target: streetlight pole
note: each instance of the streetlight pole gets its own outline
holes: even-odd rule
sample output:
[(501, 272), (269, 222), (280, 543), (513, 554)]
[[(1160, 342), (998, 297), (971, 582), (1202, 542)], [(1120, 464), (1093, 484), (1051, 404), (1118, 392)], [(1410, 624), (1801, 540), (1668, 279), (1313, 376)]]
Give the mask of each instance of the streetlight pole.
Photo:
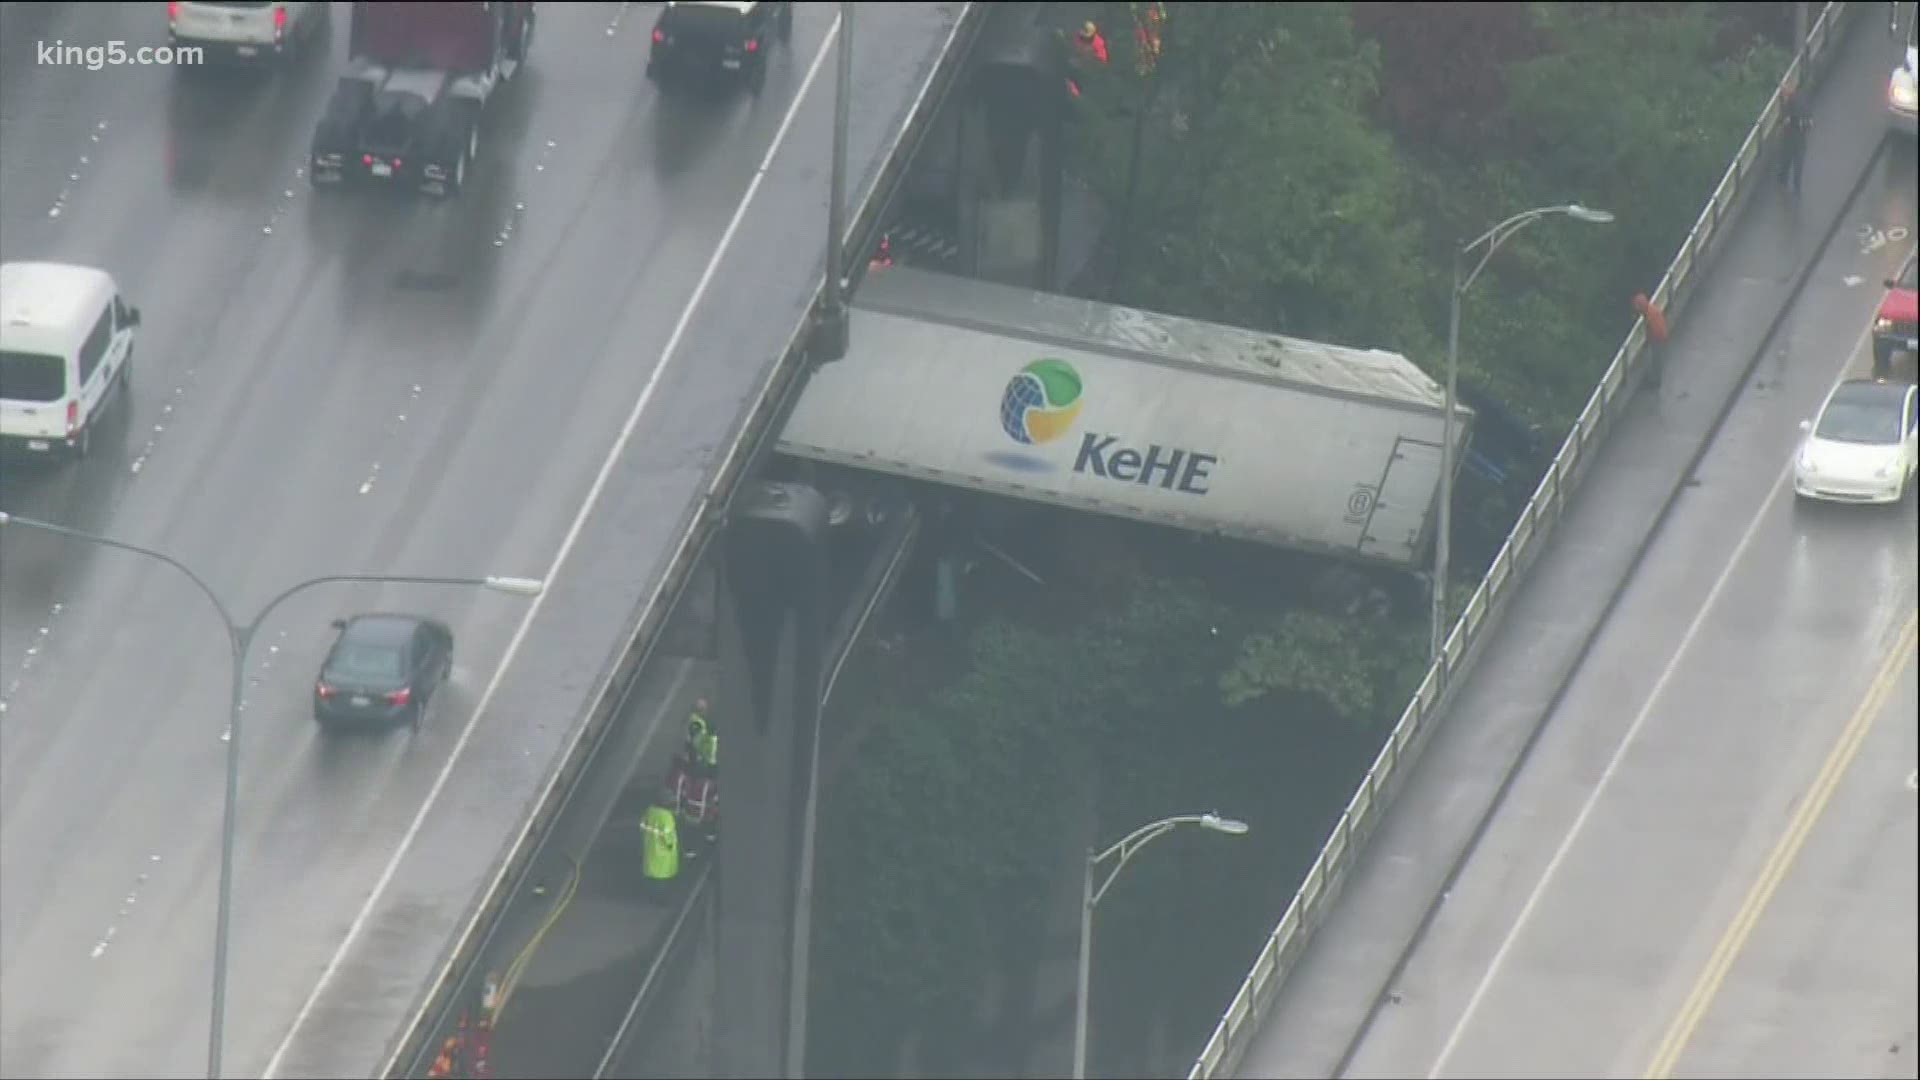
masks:
[(836, 44), (836, 80), (830, 170), (825, 282), (821, 306), (810, 348), (811, 358), (818, 364), (844, 358), (849, 342), (849, 317), (846, 297), (845, 220), (845, 184), (854, 10), (855, 4), (843, 1), (839, 5), (839, 38)]
[[(1450, 570), (1451, 523), (1455, 475), (1455, 432), (1457, 404), (1458, 347), (1462, 298), (1501, 245), (1535, 221), (1547, 216), (1562, 215), (1587, 223), (1604, 224), (1614, 221), (1614, 214), (1575, 203), (1531, 209), (1508, 218), (1461, 247), (1455, 253), (1450, 309), (1448, 347), (1443, 400), (1443, 436), (1441, 452), (1441, 477), (1431, 597), (1430, 659), (1437, 661), (1445, 644), (1447, 583)], [(1470, 271), (1466, 270), (1466, 259), (1483, 244), (1486, 248)]]
[[(1243, 821), (1221, 817), (1216, 813), (1169, 817), (1140, 827), (1097, 855), (1090, 848), (1084, 869), (1079, 942), (1073, 1073), (1074, 1080), (1085, 1080), (1088, 1044), (1090, 975), (1093, 910), (1131, 858), (1148, 843), (1183, 825), (1196, 825), (1209, 830), (1230, 835), (1244, 835), (1250, 827)], [(1117, 857), (1117, 861), (1103, 881), (1095, 885), (1095, 874), (1100, 864)]]
[(240, 625), (212, 587), (191, 568), (166, 553), (89, 532), (0, 512), (0, 526), (15, 525), (132, 553), (160, 561), (180, 572), (207, 598), (225, 624), (230, 652), (231, 676), (220, 863), (217, 903), (207, 1073), (209, 1080), (220, 1080), (222, 1059), (241, 741), (241, 725), (247, 656), (257, 631), (279, 605), (309, 588), (336, 583), (410, 584), (480, 587), (516, 595), (538, 595), (545, 586), (541, 580), (515, 577), (455, 577), (353, 574), (316, 576), (289, 586), (267, 602), (249, 622)]

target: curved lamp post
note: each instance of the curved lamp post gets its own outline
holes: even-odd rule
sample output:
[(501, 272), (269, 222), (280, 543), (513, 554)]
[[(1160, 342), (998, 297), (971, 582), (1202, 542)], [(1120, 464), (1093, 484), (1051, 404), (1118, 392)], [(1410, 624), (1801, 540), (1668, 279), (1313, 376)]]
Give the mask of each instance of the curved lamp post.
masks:
[[(1458, 345), (1462, 298), (1502, 244), (1540, 218), (1557, 215), (1592, 224), (1606, 224), (1616, 220), (1613, 213), (1575, 203), (1535, 208), (1509, 217), (1456, 251), (1451, 298), (1448, 350), (1443, 408), (1442, 472), (1433, 574), (1430, 658), (1437, 660), (1444, 645), (1447, 579), (1450, 568), (1451, 519), (1455, 468), (1455, 416), (1457, 402)], [(1465, 269), (1468, 257), (1484, 244), (1485, 250), (1469, 272)]]
[(239, 623), (209, 584), (185, 564), (162, 552), (82, 530), (0, 512), (0, 526), (14, 525), (137, 554), (163, 562), (180, 572), (205, 596), (225, 623), (231, 655), (231, 682), (223, 816), (207, 1073), (209, 1080), (220, 1080), (221, 1071), (240, 752), (241, 720), (247, 655), (254, 638), (269, 615), (283, 602), (312, 587), (337, 583), (409, 584), (478, 587), (513, 595), (536, 596), (545, 588), (540, 579), (493, 576), (478, 577), (348, 574), (318, 576), (295, 583), (273, 596), (246, 624)]
[[(1086, 1073), (1092, 918), (1095, 907), (1131, 858), (1148, 843), (1183, 825), (1197, 825), (1208, 830), (1236, 836), (1247, 833), (1250, 827), (1243, 821), (1222, 817), (1215, 813), (1169, 817), (1140, 827), (1103, 851), (1095, 853), (1090, 850), (1085, 864), (1079, 945), (1073, 1080), (1084, 1080)], [(1103, 881), (1094, 885), (1097, 868), (1110, 859), (1116, 860)]]

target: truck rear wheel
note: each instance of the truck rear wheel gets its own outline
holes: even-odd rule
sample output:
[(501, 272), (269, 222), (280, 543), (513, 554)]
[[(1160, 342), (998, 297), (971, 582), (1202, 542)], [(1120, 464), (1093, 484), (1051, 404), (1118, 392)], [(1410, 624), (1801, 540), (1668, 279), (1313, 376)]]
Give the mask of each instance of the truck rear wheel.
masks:
[(451, 198), (463, 189), (469, 166), (477, 156), (479, 143), (477, 116), (469, 112), (462, 122), (465, 129), (464, 136), (449, 133), (443, 136), (446, 153), (441, 159), (445, 163), (446, 179), (437, 189), (425, 188), (428, 194), (441, 198)]

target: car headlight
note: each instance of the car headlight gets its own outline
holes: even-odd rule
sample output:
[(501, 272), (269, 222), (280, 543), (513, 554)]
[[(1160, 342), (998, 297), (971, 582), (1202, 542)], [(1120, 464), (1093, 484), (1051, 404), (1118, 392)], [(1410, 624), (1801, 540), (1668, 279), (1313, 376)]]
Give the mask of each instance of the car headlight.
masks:
[(1893, 327), (1893, 321), (1885, 316), (1876, 318), (1873, 329), (1876, 334), (1884, 334), (1890, 331)]
[(1894, 74), (1890, 81), (1888, 95), (1890, 104), (1903, 109), (1912, 109), (1916, 107), (1916, 86), (1914, 76), (1903, 69)]
[(1816, 472), (1811, 456), (1807, 451), (1803, 450), (1798, 457), (1796, 465), (1800, 472), (1810, 475)]

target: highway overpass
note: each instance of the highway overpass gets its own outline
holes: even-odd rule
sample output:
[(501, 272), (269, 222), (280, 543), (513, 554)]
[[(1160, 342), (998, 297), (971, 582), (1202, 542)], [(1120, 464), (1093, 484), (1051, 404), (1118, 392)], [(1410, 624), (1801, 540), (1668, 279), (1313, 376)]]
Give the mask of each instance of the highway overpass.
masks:
[(1771, 157), (1742, 158), (1733, 172), (1748, 189), (1676, 318), (1664, 387), (1606, 392), (1612, 433), (1586, 451), (1580, 490), (1477, 654), (1388, 812), (1343, 869), (1310, 882), (1324, 900), (1281, 966), (1268, 966), (1263, 1019), (1217, 1032), (1194, 1076), (1915, 1075), (1915, 933), (1913, 664), (1917, 549), (1913, 500), (1891, 509), (1797, 506), (1786, 481), (1799, 430), (1838, 378), (1867, 370), (1866, 336), (1886, 278), (1912, 249), (1916, 195), (1912, 142), (1883, 142), (1885, 82), (1899, 54), (1876, 7), (1837, 34), (1815, 110), (1805, 190), (1795, 199), (1772, 183)]
[[(316, 591), (279, 611), (248, 671), (226, 1068), (231, 1075), (342, 1076), (380, 1072), (455, 938), (476, 924), (475, 898), (503, 883), (500, 861), (609, 717), (610, 694), (640, 658), (624, 644), (651, 637), (752, 449), (739, 436), (763, 419), (821, 280), (833, 89), (831, 6), (800, 4), (792, 47), (776, 55), (759, 98), (665, 98), (642, 76), (652, 5), (545, 5), (528, 69), (491, 121), (469, 189), (444, 206), (309, 189), (299, 167), (346, 41), (336, 17), (329, 49), (269, 75), (36, 64), (35, 42), (164, 44), (166, 15), (159, 5), (0, 5), (0, 254), (106, 266), (145, 313), (130, 400), (73, 468), (4, 470), (0, 506), (164, 550), (197, 569), (240, 614), (306, 576), (346, 572), (527, 575), (549, 581), (540, 600), (392, 587)], [(9, 530), (0, 596), (0, 1075), (179, 1077), (203, 1070), (223, 763), (225, 659), (214, 614), (167, 567)], [(335, 615), (389, 606), (435, 613), (457, 631), (453, 688), (415, 735), (322, 740), (308, 715), (309, 685)], [(860, 22), (848, 140), (855, 225), (871, 224), (903, 134), (967, 22), (967, 4), (871, 5)]]

